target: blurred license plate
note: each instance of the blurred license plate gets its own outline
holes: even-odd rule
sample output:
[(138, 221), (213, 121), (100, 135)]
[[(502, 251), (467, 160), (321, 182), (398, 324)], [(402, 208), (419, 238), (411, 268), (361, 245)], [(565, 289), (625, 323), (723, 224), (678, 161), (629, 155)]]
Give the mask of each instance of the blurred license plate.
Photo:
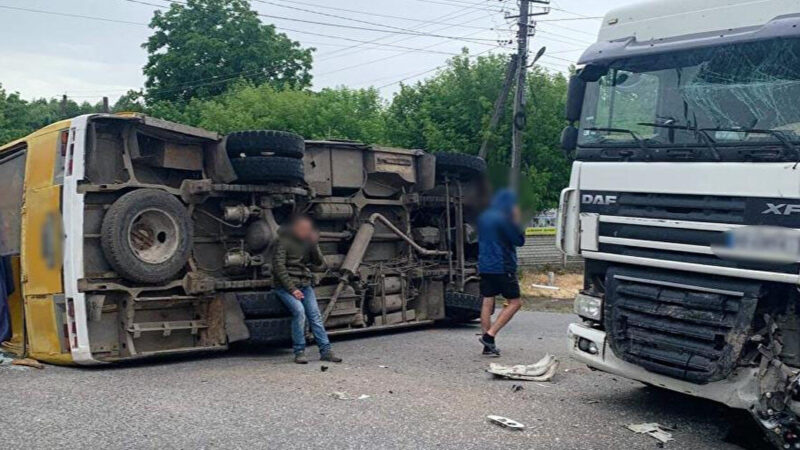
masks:
[(763, 226), (754, 226), (738, 228), (726, 232), (723, 243), (711, 247), (717, 256), (724, 258), (786, 264), (800, 262), (800, 231), (795, 229)]

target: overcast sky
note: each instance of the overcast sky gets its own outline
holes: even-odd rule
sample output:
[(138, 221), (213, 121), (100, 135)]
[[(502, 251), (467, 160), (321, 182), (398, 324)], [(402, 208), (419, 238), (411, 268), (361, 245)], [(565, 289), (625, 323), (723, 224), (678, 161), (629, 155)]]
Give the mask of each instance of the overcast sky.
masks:
[[(498, 48), (493, 40), (507, 40), (513, 37), (513, 24), (505, 20), (503, 9), (517, 8), (514, 0), (250, 0), (254, 8), (262, 14), (283, 18), (260, 17), (265, 22), (270, 22), (292, 39), (315, 48), (313, 75), (315, 89), (343, 85), (355, 88), (379, 86), (384, 97), (390, 98), (402, 79), (407, 83), (430, 76), (453, 54), (466, 46), (473, 53), (514, 51), (513, 44)], [(114, 100), (129, 89), (140, 89), (143, 83), (142, 68), (147, 56), (141, 45), (151, 33), (147, 25), (157, 5), (169, 3), (165, 0), (0, 0), (0, 83), (8, 91), (19, 91), (24, 98), (60, 96), (65, 93), (77, 100), (95, 102), (106, 95)], [(564, 70), (596, 36), (601, 20), (552, 20), (604, 15), (608, 9), (639, 0), (552, 0), (553, 11), (540, 24), (532, 43), (533, 50), (546, 45), (549, 52), (540, 62), (549, 70)], [(417, 36), (346, 28), (339, 26), (412, 30), (444, 37)], [(67, 16), (63, 14), (109, 19), (131, 23), (118, 23)], [(20, 8), (51, 12), (55, 14), (7, 9)], [(303, 20), (328, 23), (334, 26), (304, 23)], [(445, 37), (457, 37), (477, 40), (470, 42)], [(316, 14), (309, 11), (344, 17), (340, 18)], [(352, 40), (373, 42), (361, 44)]]

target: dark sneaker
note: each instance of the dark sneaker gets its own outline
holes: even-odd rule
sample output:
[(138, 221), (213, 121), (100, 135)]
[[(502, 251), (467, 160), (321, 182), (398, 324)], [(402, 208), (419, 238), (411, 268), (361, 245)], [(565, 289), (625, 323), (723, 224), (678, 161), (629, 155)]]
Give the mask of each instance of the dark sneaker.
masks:
[(321, 355), (320, 360), (322, 361), (326, 361), (336, 363), (341, 363), (343, 360), (335, 355), (332, 351)]
[(500, 351), (497, 347), (494, 342), (490, 342), (486, 340), (482, 335), (479, 339), (479, 342), (484, 345), (483, 355), (487, 355), (500, 356)]
[(308, 360), (304, 353), (300, 352), (302, 353), (299, 353), (295, 354), (294, 362), (298, 364), (308, 364)]

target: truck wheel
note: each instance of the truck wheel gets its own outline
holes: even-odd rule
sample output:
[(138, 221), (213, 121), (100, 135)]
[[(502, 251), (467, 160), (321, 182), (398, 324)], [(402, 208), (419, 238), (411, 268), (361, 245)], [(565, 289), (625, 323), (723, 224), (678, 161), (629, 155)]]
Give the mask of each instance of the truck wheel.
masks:
[(231, 133), (227, 136), (226, 147), (228, 154), (232, 157), (239, 157), (243, 154), (247, 156), (257, 156), (267, 153), (271, 153), (277, 156), (283, 156), (293, 158), (302, 158), (305, 151), (305, 143), (304, 138), (296, 134), (282, 131), (260, 130), (253, 131), (244, 131)]
[(112, 268), (121, 276), (131, 281), (150, 284), (168, 281), (183, 269), (190, 255), (192, 247), (193, 224), (185, 206), (174, 196), (156, 189), (140, 189), (125, 194), (112, 204), (103, 218), (101, 233), (101, 245), (105, 256)]
[(481, 176), (486, 173), (487, 167), (485, 160), (479, 157), (460, 153), (436, 153), (436, 178), (443, 181), (445, 175), (462, 180), (466, 180), (471, 179), (477, 176)]
[(273, 157), (253, 156), (255, 157), (235, 158), (231, 159), (231, 163), (238, 176), (238, 182), (244, 184), (264, 184), (272, 182), (304, 182), (304, 168), (303, 161), (299, 159), (283, 157)]
[(280, 299), (271, 291), (267, 292), (259, 291), (251, 291), (249, 292), (236, 292), (235, 294), (244, 314), (247, 319), (262, 318), (286, 317), (292, 315)]
[(271, 344), (287, 342), (291, 341), (291, 317), (285, 318), (273, 318), (249, 320), (244, 321), (250, 333), (250, 338), (248, 342), (258, 344)]

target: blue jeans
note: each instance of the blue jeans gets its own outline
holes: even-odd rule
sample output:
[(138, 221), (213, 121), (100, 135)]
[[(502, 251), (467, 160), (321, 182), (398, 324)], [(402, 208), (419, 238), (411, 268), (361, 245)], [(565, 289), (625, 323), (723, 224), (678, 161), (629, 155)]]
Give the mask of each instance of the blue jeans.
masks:
[(290, 293), (283, 289), (276, 289), (275, 292), (292, 314), (292, 320), (291, 331), (294, 353), (297, 354), (302, 352), (306, 349), (305, 330), (305, 320), (308, 319), (311, 331), (319, 348), (321, 354), (326, 354), (330, 352), (331, 348), (330, 342), (326, 333), (313, 287), (307, 286), (298, 289), (303, 293), (304, 297), (303, 301), (298, 300)]

